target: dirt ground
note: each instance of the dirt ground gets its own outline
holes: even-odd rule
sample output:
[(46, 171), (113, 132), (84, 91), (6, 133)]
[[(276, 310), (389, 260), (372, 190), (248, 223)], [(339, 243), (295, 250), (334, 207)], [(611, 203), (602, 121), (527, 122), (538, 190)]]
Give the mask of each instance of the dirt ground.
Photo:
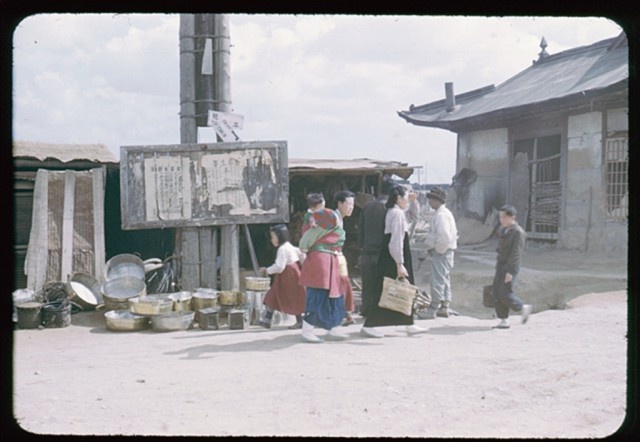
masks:
[[(20, 428), (38, 434), (110, 435), (307, 436), (365, 437), (598, 438), (614, 434), (625, 422), (627, 405), (627, 257), (599, 257), (591, 254), (557, 251), (543, 247), (528, 247), (517, 293), (535, 307), (527, 325), (514, 316), (510, 330), (491, 329), (497, 321), (481, 303), (482, 286), (491, 282), (496, 246), (490, 242), (459, 249), (453, 273), (453, 307), (460, 315), (415, 322), (429, 329), (426, 333), (409, 337), (398, 327), (385, 327), (385, 339), (362, 338), (359, 324), (344, 327), (349, 339), (309, 345), (300, 341), (299, 332), (282, 325), (268, 330), (253, 326), (246, 330), (200, 330), (160, 333), (151, 330), (117, 333), (107, 331), (100, 311), (73, 314), (70, 327), (13, 331), (13, 414)], [(418, 284), (427, 288), (429, 260), (420, 261), (417, 249), (415, 262)]]

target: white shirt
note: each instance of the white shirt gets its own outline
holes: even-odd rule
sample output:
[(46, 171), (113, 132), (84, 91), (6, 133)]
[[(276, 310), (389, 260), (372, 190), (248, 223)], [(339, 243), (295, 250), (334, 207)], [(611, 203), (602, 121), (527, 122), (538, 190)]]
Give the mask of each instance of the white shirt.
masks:
[(454, 216), (443, 203), (436, 211), (435, 217), (433, 219), (425, 240), (427, 249), (435, 249), (437, 253), (441, 254), (445, 253), (448, 249), (457, 249), (457, 244), (458, 232)]
[(303, 255), (299, 248), (295, 247), (290, 242), (286, 242), (278, 247), (276, 256), (275, 263), (267, 268), (267, 273), (271, 275), (272, 274), (278, 274), (283, 272), (286, 266), (302, 260), (303, 259)]
[(389, 250), (390, 254), (396, 263), (400, 264), (404, 263), (403, 247), (404, 235), (408, 232), (409, 226), (405, 213), (397, 204), (392, 208), (387, 210), (385, 221), (385, 234), (391, 234), (389, 245)]

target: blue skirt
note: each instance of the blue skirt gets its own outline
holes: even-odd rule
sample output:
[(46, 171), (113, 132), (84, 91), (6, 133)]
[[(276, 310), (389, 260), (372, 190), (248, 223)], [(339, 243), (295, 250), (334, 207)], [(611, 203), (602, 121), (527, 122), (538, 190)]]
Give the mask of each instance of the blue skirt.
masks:
[(329, 289), (306, 287), (306, 301), (305, 312), (303, 319), (308, 323), (313, 326), (329, 330), (341, 324), (346, 314), (345, 308), (344, 295), (337, 298), (333, 298), (329, 297)]

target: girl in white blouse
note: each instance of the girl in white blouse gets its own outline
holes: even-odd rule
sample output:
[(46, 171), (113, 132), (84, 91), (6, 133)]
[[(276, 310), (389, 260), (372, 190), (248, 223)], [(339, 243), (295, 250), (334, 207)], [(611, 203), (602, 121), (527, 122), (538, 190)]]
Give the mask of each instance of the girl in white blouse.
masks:
[(306, 297), (304, 288), (298, 284), (300, 274), (301, 264), (304, 259), (304, 254), (289, 242), (289, 232), (285, 224), (279, 224), (270, 228), (270, 237), (272, 245), (277, 248), (275, 261), (271, 266), (260, 268), (261, 274), (274, 275), (273, 281), (264, 299), (266, 310), (264, 319), (260, 324), (267, 328), (271, 328), (271, 319), (275, 310), (296, 316), (296, 324), (289, 328), (298, 329), (302, 327), (302, 314), (304, 313)]

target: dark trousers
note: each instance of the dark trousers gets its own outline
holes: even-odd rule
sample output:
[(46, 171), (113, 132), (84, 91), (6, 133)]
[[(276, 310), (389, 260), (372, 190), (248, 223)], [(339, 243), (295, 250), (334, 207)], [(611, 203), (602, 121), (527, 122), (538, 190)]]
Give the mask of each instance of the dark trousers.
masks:
[(503, 267), (497, 266), (493, 282), (493, 294), (496, 314), (498, 318), (505, 319), (509, 317), (509, 311), (512, 310), (518, 312), (522, 309), (523, 301), (517, 297), (513, 291), (513, 287), (516, 282), (517, 274), (514, 274), (511, 282), (507, 283), (504, 282), (506, 271)]

